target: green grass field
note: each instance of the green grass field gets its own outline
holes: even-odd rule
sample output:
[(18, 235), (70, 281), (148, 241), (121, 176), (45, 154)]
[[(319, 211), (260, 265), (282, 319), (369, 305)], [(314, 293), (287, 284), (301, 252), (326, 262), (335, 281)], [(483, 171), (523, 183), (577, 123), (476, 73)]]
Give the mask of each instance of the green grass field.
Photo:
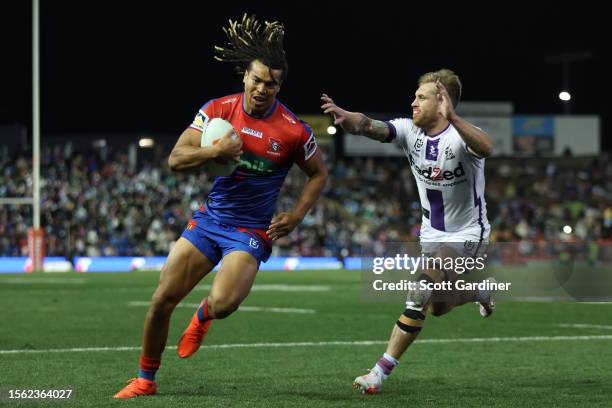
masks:
[[(201, 298), (206, 294), (211, 275), (188, 296), (173, 316), (167, 350), (157, 377), (159, 395), (121, 402), (110, 398), (136, 373), (145, 309), (159, 276), (152, 272), (109, 274), (38, 274), (0, 275), (0, 387), (3, 406), (111, 407), (115, 406), (204, 407), (250, 406), (255, 407), (370, 406), (393, 407), (521, 407), (612, 406), (612, 304), (583, 304), (568, 302), (530, 303), (500, 302), (492, 319), (481, 319), (475, 305), (466, 305), (441, 318), (430, 316), (418, 342), (411, 347), (378, 396), (364, 396), (351, 389), (352, 378), (366, 372), (384, 351), (386, 338), (404, 305), (390, 302), (371, 303), (363, 299), (359, 272), (324, 271), (316, 272), (260, 272), (254, 290), (239, 311), (225, 320), (214, 322), (202, 349), (189, 360), (178, 359), (174, 346)], [(66, 401), (20, 401), (6, 399), (8, 389), (74, 389), (74, 398)]]

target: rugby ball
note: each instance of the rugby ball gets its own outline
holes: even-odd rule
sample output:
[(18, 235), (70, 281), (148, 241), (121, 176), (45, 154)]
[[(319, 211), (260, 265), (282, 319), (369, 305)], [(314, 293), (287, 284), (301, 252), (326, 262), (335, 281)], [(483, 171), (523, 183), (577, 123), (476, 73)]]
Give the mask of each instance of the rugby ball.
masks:
[[(232, 138), (239, 138), (230, 122), (220, 118), (214, 118), (206, 122), (201, 137), (201, 147), (209, 147), (215, 145), (226, 134), (230, 131), (234, 131)], [(238, 167), (238, 162), (231, 160), (220, 158), (207, 161), (206, 166), (210, 173), (214, 176), (228, 176)]]

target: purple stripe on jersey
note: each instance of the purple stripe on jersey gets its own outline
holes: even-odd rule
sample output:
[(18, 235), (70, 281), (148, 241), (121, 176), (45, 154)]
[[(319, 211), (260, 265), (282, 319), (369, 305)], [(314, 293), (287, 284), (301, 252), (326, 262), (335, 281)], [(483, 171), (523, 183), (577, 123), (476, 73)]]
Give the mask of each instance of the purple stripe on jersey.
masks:
[(426, 149), (426, 158), (427, 160), (436, 161), (438, 158), (438, 144), (440, 140), (441, 139), (438, 139), (434, 140), (427, 140)]
[(478, 222), (481, 228), (480, 239), (480, 241), (482, 241), (484, 236), (484, 230), (485, 232), (484, 224), (482, 220), (482, 201), (480, 197), (478, 197), (476, 189), (476, 180), (474, 175), (473, 180), (473, 184), (474, 204), (477, 208), (478, 206), (479, 215)]
[(427, 195), (428, 200), (430, 204), (430, 222), (432, 227), (436, 229), (441, 231), (445, 231), (444, 214), (444, 206), (442, 192), (443, 191), (437, 190), (426, 189)]
[(442, 134), (447, 131), (450, 127), (450, 122), (445, 129), (440, 132), (436, 134), (431, 135), (427, 135), (428, 137), (433, 138), (434, 138)]
[(397, 135), (397, 132), (395, 126), (389, 121), (384, 122), (386, 123), (389, 129), (389, 135), (387, 139), (381, 142), (385, 143), (389, 143), (395, 139)]

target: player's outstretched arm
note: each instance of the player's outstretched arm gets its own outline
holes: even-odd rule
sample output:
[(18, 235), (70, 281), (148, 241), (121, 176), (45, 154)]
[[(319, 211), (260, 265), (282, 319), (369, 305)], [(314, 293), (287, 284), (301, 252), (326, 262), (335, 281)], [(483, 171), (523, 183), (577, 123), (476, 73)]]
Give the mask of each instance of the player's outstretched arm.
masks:
[(295, 207), (292, 212), (283, 212), (274, 217), (268, 229), (267, 234), (272, 240), (276, 240), (288, 234), (302, 221), (306, 214), (312, 207), (322, 192), (327, 182), (328, 174), (321, 152), (318, 148), (314, 155), (303, 163), (299, 164), (300, 168), (305, 172), (308, 177), (301, 194)]
[(437, 80), (436, 84), (438, 92), (439, 110), (441, 115), (445, 117), (453, 126), (458, 132), (470, 150), (477, 155), (481, 157), (487, 157), (491, 155), (493, 148), (491, 137), (487, 133), (476, 127), (458, 115), (455, 111), (447, 90), (441, 82)]
[(238, 161), (241, 153), (242, 155), (242, 140), (239, 138), (232, 138), (233, 130), (224, 135), (216, 145), (208, 147), (201, 147), (201, 131), (191, 128), (187, 128), (180, 136), (169, 157), (168, 162), (170, 169), (174, 171), (188, 171), (197, 168), (209, 160), (219, 158)]
[(325, 114), (330, 114), (333, 116), (335, 125), (340, 125), (345, 130), (351, 133), (365, 136), (375, 140), (384, 141), (388, 140), (390, 133), (388, 125), (384, 122), (372, 119), (362, 113), (356, 112), (349, 112), (338, 107), (330, 97), (326, 94), (322, 94), (321, 99), (323, 103), (321, 107)]

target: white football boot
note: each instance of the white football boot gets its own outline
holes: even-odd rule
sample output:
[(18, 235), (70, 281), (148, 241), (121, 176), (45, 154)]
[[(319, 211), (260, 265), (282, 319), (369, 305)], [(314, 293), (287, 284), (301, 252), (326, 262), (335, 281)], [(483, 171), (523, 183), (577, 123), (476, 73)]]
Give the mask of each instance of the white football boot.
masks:
[(374, 394), (379, 393), (384, 379), (382, 374), (380, 374), (374, 370), (370, 370), (368, 374), (361, 376), (357, 377), (353, 382), (353, 388), (357, 389), (363, 394)]
[[(489, 317), (494, 312), (496, 305), (495, 299), (493, 297), (493, 290), (487, 290), (479, 292), (484, 299), (488, 299), (483, 302), (476, 302), (479, 306), (479, 311), (481, 316), (485, 318)], [(490, 277), (483, 280), (494, 284), (497, 283), (496, 278)]]

